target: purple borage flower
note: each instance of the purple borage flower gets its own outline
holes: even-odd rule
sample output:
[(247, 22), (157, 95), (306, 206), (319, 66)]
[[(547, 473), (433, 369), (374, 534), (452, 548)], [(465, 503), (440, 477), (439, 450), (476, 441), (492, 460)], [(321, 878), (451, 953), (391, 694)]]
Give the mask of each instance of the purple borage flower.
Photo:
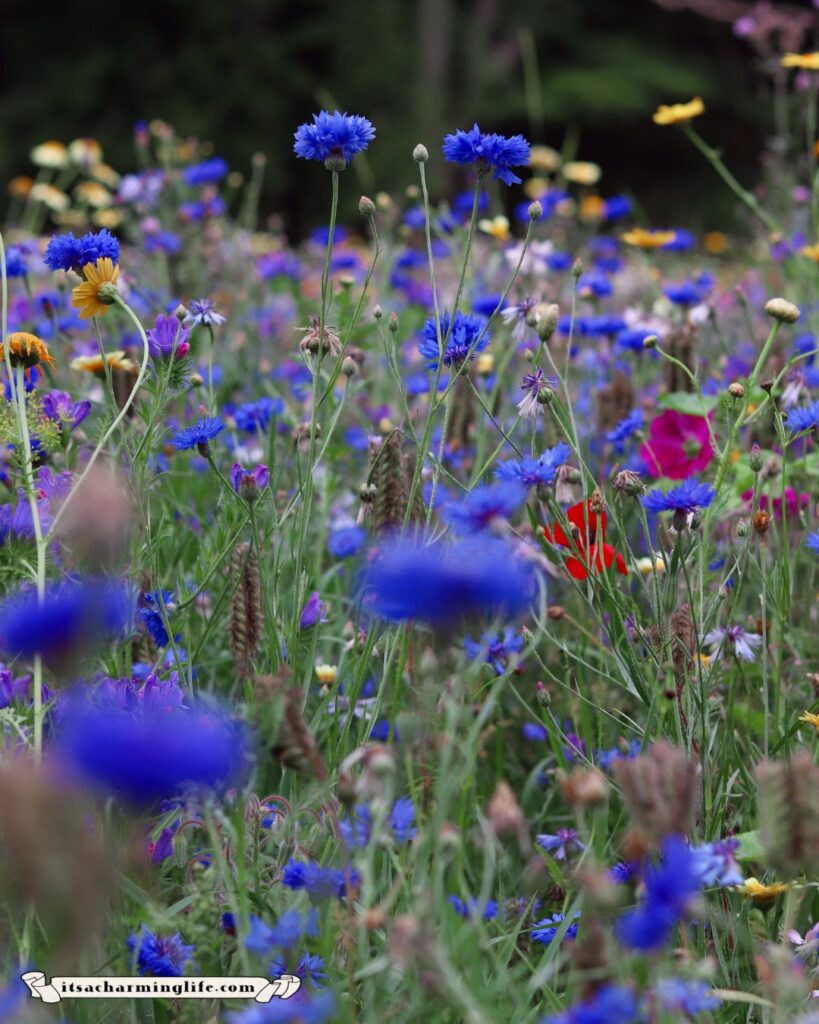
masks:
[(168, 359), (173, 354), (180, 359), (187, 355), (190, 349), (189, 339), (191, 330), (180, 323), (176, 316), (170, 315), (160, 315), (156, 318), (154, 328), (147, 332), (148, 347), (150, 355), (155, 359), (163, 358)]
[(522, 135), (507, 137), (492, 133), (482, 133), (476, 122), (470, 131), (459, 130), (445, 137), (442, 148), (443, 155), (447, 161), (461, 165), (473, 165), (480, 174), (491, 171), (494, 178), (508, 185), (521, 183), (521, 179), (512, 172), (511, 168), (529, 164), (530, 155), (530, 145)]
[(326, 610), (318, 591), (313, 591), (310, 595), (302, 611), (300, 622), (300, 628), (303, 630), (311, 628), (318, 622), (326, 622)]

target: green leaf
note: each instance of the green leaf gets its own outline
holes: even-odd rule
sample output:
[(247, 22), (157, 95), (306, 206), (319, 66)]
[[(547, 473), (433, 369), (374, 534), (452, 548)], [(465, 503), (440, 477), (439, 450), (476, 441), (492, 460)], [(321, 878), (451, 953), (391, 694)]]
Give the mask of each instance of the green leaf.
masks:
[(765, 852), (760, 839), (758, 830), (748, 831), (732, 837), (739, 841), (739, 847), (736, 853), (736, 858), (741, 861), (758, 861), (764, 858)]
[(708, 396), (687, 392), (671, 392), (660, 397), (658, 404), (661, 409), (668, 409), (690, 415), (705, 416), (716, 408), (719, 400), (716, 396)]

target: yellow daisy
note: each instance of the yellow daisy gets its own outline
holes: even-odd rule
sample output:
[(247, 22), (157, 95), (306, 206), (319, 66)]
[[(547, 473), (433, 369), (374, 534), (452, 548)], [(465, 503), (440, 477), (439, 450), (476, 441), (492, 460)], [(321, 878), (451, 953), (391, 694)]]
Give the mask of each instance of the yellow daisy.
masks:
[(494, 368), (494, 356), (490, 353), (482, 353), (478, 355), (476, 362), (476, 368), (478, 373), (482, 375), (490, 374)]
[(499, 215), (493, 218), (487, 218), (479, 220), (478, 227), (481, 231), (500, 241), (505, 241), (509, 239), (510, 235), (510, 224), (508, 218), (503, 215)]
[(815, 729), (819, 730), (819, 714), (815, 714), (806, 711), (799, 717), (799, 721), (813, 725)]
[(805, 246), (800, 249), (800, 254), (819, 263), (819, 245), (813, 245), (811, 246)]
[(81, 318), (88, 319), (96, 315), (101, 316), (105, 314), (109, 305), (115, 301), (116, 283), (119, 277), (119, 269), (109, 257), (99, 257), (95, 264), (89, 263), (83, 267), (84, 282), (74, 288), (72, 294), (72, 305), (78, 309)]
[[(25, 367), (27, 375), (31, 368), (41, 363), (46, 363), (52, 366), (56, 365), (45, 343), (35, 335), (25, 332), (13, 332), (8, 337), (8, 348), (12, 367), (21, 366)], [(3, 343), (0, 343), (0, 360), (5, 360), (5, 351)]]
[[(70, 364), (72, 369), (92, 373), (101, 376), (105, 376), (105, 367), (101, 354), (77, 357)], [(106, 354), (105, 362), (112, 371), (117, 370), (128, 372), (135, 369), (135, 363), (126, 356), (124, 350), (117, 350)]]
[(711, 231), (706, 234), (703, 239), (706, 250), (713, 255), (720, 255), (725, 251), (728, 245), (728, 239), (724, 233), (717, 231)]
[(797, 68), (803, 70), (819, 70), (819, 52), (805, 53), (807, 54), (786, 53), (781, 60), (781, 66), (788, 68)]
[(337, 667), (329, 664), (318, 664), (315, 668), (316, 678), (324, 685), (329, 685), (335, 682), (337, 677)]
[(72, 162), (87, 168), (97, 165), (102, 161), (103, 152), (99, 143), (95, 140), (91, 138), (79, 138), (70, 143), (68, 149), (68, 154)]
[(787, 883), (774, 883), (770, 885), (764, 885), (756, 877), (748, 877), (738, 889), (740, 893), (751, 898), (756, 905), (763, 909), (770, 907), (776, 898), (790, 887)]
[(654, 123), (662, 126), (683, 123), (703, 114), (706, 110), (701, 97), (697, 97), (688, 102), (669, 105), (660, 105), (652, 118)]
[(661, 555), (656, 555), (652, 558), (647, 556), (639, 558), (636, 563), (638, 570), (642, 575), (646, 576), (654, 572), (665, 572), (665, 564)]
[(675, 232), (671, 230), (647, 229), (636, 227), (624, 233), (621, 237), (626, 244), (645, 249), (655, 249), (660, 248), (673, 242), (676, 236)]
[(33, 185), (30, 194), (31, 199), (37, 201), (41, 202), (50, 209), (54, 211), (66, 210), (70, 205), (70, 199), (68, 195), (57, 187), (44, 182), (40, 182)]
[(74, 190), (74, 197), (92, 207), (101, 208), (110, 206), (113, 201), (113, 197), (110, 191), (103, 185), (96, 181), (85, 181), (78, 184)]

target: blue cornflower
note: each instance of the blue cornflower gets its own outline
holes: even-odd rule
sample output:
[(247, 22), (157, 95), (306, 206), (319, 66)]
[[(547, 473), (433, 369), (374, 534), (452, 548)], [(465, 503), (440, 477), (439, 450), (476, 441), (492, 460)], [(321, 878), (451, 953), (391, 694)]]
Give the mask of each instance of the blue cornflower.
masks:
[(18, 246), (9, 246), (6, 252), (6, 274), (8, 278), (25, 277), (28, 272), (28, 268), (26, 260), (26, 253)]
[(329, 1024), (335, 1017), (336, 1011), (335, 998), (332, 992), (328, 990), (310, 991), (304, 987), (286, 1000), (275, 998), (265, 1005), (253, 1004), (246, 1009), (228, 1014), (229, 1024)]
[(191, 426), (177, 432), (172, 439), (173, 446), (179, 451), (197, 448), (201, 455), (206, 455), (209, 450), (209, 442), (219, 434), (224, 428), (224, 422), (219, 418), (202, 418)]
[(24, 589), (10, 595), (0, 605), (0, 650), (11, 657), (29, 660), (38, 653), (47, 660), (72, 657), (100, 642), (113, 639), (124, 629), (130, 619), (132, 602), (127, 588), (116, 580), (56, 582), (48, 586), (42, 601), (33, 589)]
[(536, 836), (537, 844), (553, 855), (556, 860), (566, 860), (569, 854), (574, 850), (583, 851), (585, 846), (581, 841), (576, 829), (570, 828), (568, 829), (558, 829), (555, 834), (541, 834)]
[(672, 929), (684, 916), (691, 900), (699, 891), (701, 884), (697, 858), (680, 837), (670, 837), (664, 842), (662, 861), (648, 867), (644, 873), (645, 896), (638, 907), (623, 914), (616, 923), (615, 932), (620, 942), (631, 948), (646, 951), (656, 950), (665, 944), (669, 937)]
[(608, 875), (612, 882), (616, 884), (626, 884), (639, 878), (641, 867), (640, 861), (622, 861), (617, 863), (609, 870)]
[(226, 318), (216, 311), (214, 302), (209, 298), (203, 298), (191, 301), (188, 305), (188, 311), (184, 321), (185, 324), (191, 324), (199, 326), (219, 326), (226, 322)]
[(143, 594), (139, 600), (138, 613), (155, 643), (160, 648), (164, 647), (170, 643), (170, 638), (166, 629), (162, 611), (163, 605), (167, 613), (174, 609), (174, 595), (171, 591), (163, 590)]
[(403, 844), (413, 840), (417, 834), (417, 829), (414, 824), (415, 820), (415, 809), (412, 799), (408, 797), (400, 797), (394, 803), (389, 816), (389, 825), (398, 843)]
[(688, 478), (681, 484), (665, 492), (658, 490), (653, 490), (642, 498), (642, 503), (647, 511), (656, 514), (666, 511), (673, 511), (680, 514), (689, 515), (699, 509), (708, 507), (717, 493), (711, 485), (699, 482), (694, 478)]
[(812, 430), (819, 424), (819, 400), (810, 403), (806, 406), (794, 408), (789, 411), (785, 420), (785, 426), (794, 434)]
[(672, 251), (683, 252), (692, 250), (696, 243), (696, 239), (692, 232), (685, 229), (674, 228), (674, 238), (660, 247), (665, 251)]
[(694, 282), (689, 281), (678, 284), (670, 284), (664, 287), (663, 291), (665, 296), (674, 304), (683, 306), (694, 305), (701, 301), (702, 297), (702, 289)]
[(215, 156), (187, 167), (182, 172), (182, 181), (188, 186), (196, 186), (216, 183), (226, 176), (229, 168), (226, 160), (219, 156)]
[(736, 859), (736, 852), (740, 845), (738, 840), (729, 838), (725, 840), (709, 843), (690, 849), (696, 860), (696, 869), (699, 873), (701, 885), (706, 886), (726, 886), (741, 885), (744, 881), (744, 877)]
[(655, 987), (655, 994), (662, 1008), (667, 1011), (683, 1013), (689, 1016), (699, 1013), (717, 1009), (721, 1002), (713, 993), (707, 982), (696, 979), (665, 978), (658, 981)]
[(819, 554), (819, 531), (815, 531), (806, 535), (805, 542), (805, 547), (817, 554)]
[(317, 987), (327, 980), (325, 959), (318, 955), (304, 953), (299, 960), (295, 970), (291, 970), (283, 957), (277, 956), (271, 963), (269, 972), (271, 977), (286, 974), (294, 974)]
[(644, 343), (645, 339), (651, 336), (653, 332), (644, 328), (628, 328), (619, 332), (615, 338), (615, 343), (616, 347), (627, 350), (638, 352), (644, 351)]
[(607, 986), (596, 991), (591, 997), (575, 1005), (562, 1013), (544, 1018), (540, 1024), (634, 1024), (641, 1019), (638, 1002), (631, 990), (617, 986)]
[(185, 946), (179, 932), (168, 938), (161, 938), (153, 933), (143, 924), (140, 933), (132, 933), (126, 941), (127, 946), (133, 954), (132, 958), (140, 976), (150, 975), (158, 977), (179, 977), (183, 975), (185, 967), (194, 950), (194, 946)]
[(510, 628), (506, 628), (502, 634), (494, 633), (484, 633), (479, 643), (474, 642), (469, 634), (465, 639), (464, 644), (465, 652), (470, 659), (477, 659), (483, 657), (484, 661), (493, 667), (497, 675), (502, 675), (509, 667), (511, 662), (516, 667), (518, 660), (516, 656), (523, 648), (523, 639)]
[(494, 178), (508, 185), (521, 183), (521, 179), (512, 172), (511, 168), (528, 164), (530, 157), (530, 144), (521, 134), (509, 138), (498, 134), (482, 133), (476, 122), (470, 131), (456, 130), (455, 134), (446, 135), (441, 149), (447, 161), (462, 165), (474, 165), (480, 174), (491, 170)]
[(641, 409), (635, 409), (616, 424), (614, 428), (606, 433), (606, 440), (613, 445), (616, 453), (621, 454), (625, 451), (625, 442), (635, 434), (643, 429), (645, 425), (645, 418)]
[(527, 456), (520, 460), (511, 460), (498, 464), (496, 471), (496, 475), (499, 480), (508, 481), (516, 481), (528, 487), (549, 484), (555, 479), (558, 468), (567, 461), (571, 454), (571, 448), (565, 443), (560, 443), (537, 457)]
[(441, 624), (474, 614), (500, 614), (513, 615), (528, 604), (532, 596), (533, 578), (530, 565), (517, 558), (511, 548), (501, 539), (483, 535), (480, 540), (472, 539), (448, 546), (439, 541), (426, 544), (419, 541), (400, 539), (384, 542), (379, 558), (370, 565), (365, 578), (368, 605), (375, 613), (390, 621), (415, 620)]
[(325, 110), (313, 116), (313, 123), (302, 124), (296, 131), (294, 149), (297, 156), (302, 158), (322, 161), (327, 165), (330, 160), (336, 170), (344, 169), (354, 156), (366, 149), (375, 136), (375, 130), (371, 122), (363, 116), (343, 114), (337, 111), (331, 114)]
[(533, 741), (544, 742), (548, 740), (548, 731), (545, 726), (539, 723), (530, 722), (526, 722), (522, 724), (521, 730), (525, 738)]
[(466, 918), (472, 915), (480, 915), (483, 920), (493, 920), (498, 917), (499, 907), (498, 902), (493, 899), (487, 900), (485, 904), (481, 905), (476, 898), (473, 897), (466, 901), (455, 895), (450, 895), (447, 899), (455, 912), (462, 918)]
[(342, 559), (354, 556), (360, 550), (366, 539), (366, 531), (361, 527), (352, 525), (335, 529), (329, 533), (327, 543), (328, 550), (333, 557)]
[[(531, 935), (533, 940), (548, 945), (553, 941), (563, 923), (566, 919), (564, 914), (558, 913), (535, 922)], [(577, 934), (580, 912), (573, 914), (572, 922), (564, 933), (563, 939), (574, 940)]]
[(109, 257), (114, 264), (118, 263), (120, 254), (120, 245), (117, 239), (105, 228), (96, 233), (90, 231), (78, 239), (71, 233), (52, 237), (47, 246), (44, 261), (50, 270), (73, 270), (79, 274), (87, 263), (95, 263), (101, 257)]
[[(302, 862), (291, 858), (285, 867), (282, 878), (282, 884), (294, 890), (305, 889), (312, 902), (317, 903), (334, 896), (341, 899), (346, 895), (347, 877), (345, 870), (326, 868), (314, 861)], [(350, 868), (350, 885), (357, 886), (359, 879), (358, 873)]]
[(629, 216), (632, 210), (632, 205), (631, 201), (627, 196), (621, 195), (617, 195), (605, 200), (603, 204), (603, 219), (609, 222)]
[(206, 703), (171, 708), (143, 703), (140, 715), (131, 706), (97, 705), (88, 697), (78, 695), (72, 698), (56, 733), (55, 741), (60, 761), (96, 788), (112, 793), (133, 804), (147, 805), (163, 798), (177, 797), (191, 787), (221, 788), (241, 782), (248, 765), (248, 737), (244, 726)]
[[(486, 349), (490, 341), (489, 333), (485, 330), (487, 321), (483, 317), (466, 314), (457, 311), (452, 321), (448, 312), (444, 313), (440, 325), (441, 339), (447, 338), (443, 359), (444, 366), (460, 366), (467, 359), (473, 360), (477, 353)], [(422, 331), (422, 337), (418, 347), (421, 354), (426, 358), (428, 368), (435, 371), (438, 367), (440, 352), (435, 318), (431, 318), (425, 321)]]
[(442, 517), (458, 534), (473, 534), (490, 528), (496, 520), (508, 521), (527, 498), (527, 488), (517, 481), (502, 481), (494, 484), (484, 484), (476, 487), (458, 502), (450, 502), (443, 508)]
[(256, 401), (242, 404), (236, 409), (234, 414), (237, 427), (247, 433), (253, 433), (267, 429), (273, 416), (281, 415), (284, 410), (284, 402), (279, 398), (273, 398), (266, 396)]

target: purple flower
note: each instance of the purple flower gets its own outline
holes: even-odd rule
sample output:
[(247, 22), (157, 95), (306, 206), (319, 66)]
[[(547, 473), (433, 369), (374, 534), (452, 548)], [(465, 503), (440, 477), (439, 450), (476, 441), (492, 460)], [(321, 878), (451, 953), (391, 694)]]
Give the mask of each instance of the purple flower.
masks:
[(216, 183), (225, 177), (228, 172), (228, 163), (220, 156), (215, 156), (187, 167), (182, 171), (182, 181), (188, 186), (196, 186)]
[(215, 306), (212, 300), (208, 298), (201, 299), (192, 301), (188, 306), (188, 312), (183, 323), (187, 324), (211, 326), (217, 326), (225, 323), (226, 318), (216, 311)]
[(754, 662), (756, 655), (756, 650), (761, 647), (764, 638), (756, 633), (748, 633), (740, 626), (730, 626), (730, 627), (714, 629), (704, 637), (703, 644), (710, 647), (712, 656), (727, 656), (729, 652), (733, 652), (738, 658), (748, 662)]
[[(564, 914), (558, 913), (535, 922), (531, 935), (533, 940), (547, 945), (552, 942), (566, 919)], [(565, 931), (563, 935), (563, 939), (572, 940), (576, 938), (580, 913), (576, 912), (573, 916), (572, 922)]]
[(557, 378), (547, 377), (541, 367), (536, 367), (534, 373), (524, 375), (520, 386), (524, 393), (524, 398), (516, 405), (522, 418), (531, 420), (537, 416), (540, 404), (539, 397), (543, 394), (554, 390), (558, 383)]
[[(487, 321), (483, 317), (468, 315), (457, 310), (453, 319), (447, 311), (440, 319), (440, 332), (441, 342), (447, 338), (443, 358), (443, 366), (460, 366), (467, 360), (473, 360), (477, 353), (486, 349), (490, 341), (486, 326)], [(422, 330), (422, 337), (418, 347), (420, 353), (427, 359), (427, 367), (432, 370), (437, 370), (440, 356), (440, 347), (438, 339), (438, 328), (434, 317), (426, 320)]]
[(189, 338), (191, 330), (181, 324), (177, 317), (172, 315), (160, 315), (156, 318), (154, 328), (147, 332), (148, 347), (150, 355), (155, 359), (163, 358), (168, 359), (173, 355), (180, 359), (187, 355), (190, 349)]
[(558, 829), (556, 834), (541, 834), (536, 836), (536, 842), (545, 850), (553, 854), (555, 860), (565, 860), (573, 850), (582, 851), (586, 848), (580, 840), (578, 832), (574, 829)]
[(326, 616), (325, 606), (321, 600), (318, 591), (313, 591), (310, 595), (302, 611), (300, 623), (301, 630), (312, 628), (318, 622), (326, 622)]
[(141, 931), (137, 934), (132, 933), (126, 942), (127, 947), (132, 951), (134, 962), (139, 974), (160, 977), (181, 977), (195, 947), (184, 945), (179, 932), (168, 938), (160, 938), (143, 925)]
[(264, 464), (259, 464), (249, 471), (245, 469), (236, 461), (231, 467), (230, 478), (233, 489), (245, 500), (249, 502), (255, 501), (265, 489), (269, 486), (270, 478), (268, 467)]
[(42, 396), (42, 409), (45, 416), (50, 419), (63, 425), (67, 425), (73, 430), (90, 414), (91, 404), (89, 400), (73, 403), (71, 397), (66, 391), (52, 390)]

